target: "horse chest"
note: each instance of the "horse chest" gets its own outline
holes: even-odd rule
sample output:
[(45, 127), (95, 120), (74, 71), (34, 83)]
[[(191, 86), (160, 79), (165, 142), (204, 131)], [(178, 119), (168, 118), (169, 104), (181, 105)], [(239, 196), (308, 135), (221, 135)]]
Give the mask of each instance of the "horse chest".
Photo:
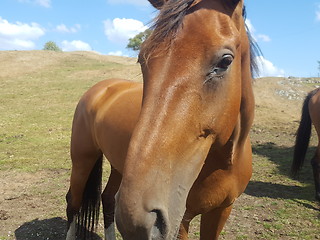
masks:
[(207, 212), (217, 207), (228, 206), (233, 203), (237, 196), (235, 189), (236, 183), (234, 177), (229, 170), (222, 170), (220, 169), (215, 171), (206, 177), (199, 175), (199, 177), (194, 184), (189, 193), (187, 201), (187, 210), (198, 214), (202, 213)]

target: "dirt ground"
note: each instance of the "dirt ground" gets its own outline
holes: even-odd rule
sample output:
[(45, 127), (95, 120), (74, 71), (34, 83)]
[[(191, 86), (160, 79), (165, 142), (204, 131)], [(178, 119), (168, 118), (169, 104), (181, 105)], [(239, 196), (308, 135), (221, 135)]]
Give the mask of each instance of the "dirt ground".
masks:
[[(44, 239), (65, 239), (66, 222), (64, 216), (48, 218), (48, 213), (52, 213), (54, 215), (59, 212), (65, 207), (62, 203), (63, 195), (61, 189), (67, 189), (67, 178), (65, 179), (64, 184), (60, 190), (51, 182), (57, 178), (61, 178), (61, 173), (57, 172), (23, 173), (21, 172), (9, 171), (11, 172), (1, 172), (0, 185), (0, 235), (0, 239), (15, 239), (19, 240)], [(50, 199), (50, 196), (54, 195), (59, 194), (54, 199)]]
[[(53, 186), (49, 179), (61, 178), (61, 174), (65, 176), (65, 173), (55, 172), (43, 172), (35, 174), (25, 174), (9, 172), (0, 179), (0, 204), (1, 239), (34, 240), (42, 240), (46, 239), (57, 240), (65, 239), (66, 235), (66, 219), (64, 214), (64, 190), (67, 189), (68, 180), (66, 177), (63, 185), (59, 189)], [(297, 197), (293, 195), (299, 194), (299, 187), (292, 188), (289, 186), (283, 189), (279, 186), (266, 186), (262, 183), (252, 181), (249, 185), (246, 191), (236, 202), (234, 208), (220, 239), (300, 239), (299, 237), (289, 236), (290, 225), (283, 229), (277, 230), (277, 237), (273, 238), (263, 238), (266, 228), (260, 223), (271, 223), (274, 219), (274, 209), (286, 207), (285, 200), (278, 199), (277, 192), (282, 191), (286, 198)], [(315, 217), (320, 218), (320, 205), (315, 202), (311, 204), (306, 204), (300, 199), (300, 207), (305, 208), (309, 211), (314, 212)], [(195, 223), (191, 229), (192, 234), (189, 238), (195, 240), (199, 238), (198, 230), (198, 223)], [(313, 226), (312, 219), (295, 219), (301, 224), (311, 227)], [(276, 193), (265, 192), (264, 188), (273, 188)], [(100, 219), (99, 226), (99, 232), (102, 233), (102, 219)], [(313, 239), (320, 239), (320, 235), (315, 234)], [(38, 189), (41, 189), (49, 194), (40, 193)], [(50, 195), (56, 195), (56, 198), (50, 200)], [(52, 217), (48, 217), (48, 213), (51, 213)], [(97, 234), (97, 239), (101, 239)], [(276, 200), (280, 203), (275, 204)]]

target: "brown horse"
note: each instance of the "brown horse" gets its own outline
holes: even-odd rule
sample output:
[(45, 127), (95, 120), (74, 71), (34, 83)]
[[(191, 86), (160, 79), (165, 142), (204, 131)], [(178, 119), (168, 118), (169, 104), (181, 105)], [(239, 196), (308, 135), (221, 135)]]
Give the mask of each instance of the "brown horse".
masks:
[(316, 199), (320, 201), (320, 93), (319, 88), (310, 92), (305, 99), (303, 104), (300, 124), (297, 132), (295, 145), (294, 150), (294, 155), (292, 165), (292, 171), (293, 175), (297, 175), (298, 171), (302, 168), (309, 143), (311, 135), (311, 129), (313, 124), (316, 130), (318, 137), (318, 145), (314, 156), (311, 161), (311, 163), (313, 170), (313, 174), (315, 185), (316, 195)]
[(73, 124), (71, 144), (72, 171), (69, 191), (67, 195), (68, 240), (75, 239), (76, 235), (84, 235), (82, 229), (93, 230), (98, 216), (100, 202), (101, 182), (102, 156), (106, 156), (111, 165), (111, 174), (106, 187), (102, 194), (102, 199), (105, 227), (105, 239), (115, 240), (114, 217), (123, 239), (132, 240), (160, 240), (187, 239), (190, 220), (201, 213), (200, 240), (217, 239), (231, 211), (234, 201), (245, 189), (251, 176), (252, 170), (251, 162), (252, 158), (249, 130), (253, 121), (254, 103), (251, 70), (253, 65), (250, 39), (244, 23), (244, 9), (243, 0), (148, 0), (161, 11), (155, 22), (153, 33), (143, 45), (139, 56), (143, 77), (143, 84), (114, 79), (101, 82), (92, 87), (81, 99), (76, 109)]

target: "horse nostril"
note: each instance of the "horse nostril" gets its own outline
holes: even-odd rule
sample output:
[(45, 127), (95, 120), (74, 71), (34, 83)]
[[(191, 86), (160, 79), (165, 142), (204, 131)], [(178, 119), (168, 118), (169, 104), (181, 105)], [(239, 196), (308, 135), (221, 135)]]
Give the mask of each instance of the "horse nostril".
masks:
[(151, 239), (159, 239), (159, 237), (164, 238), (167, 233), (167, 221), (161, 210), (155, 209), (156, 210), (152, 210), (151, 213), (156, 214), (156, 220), (151, 230)]

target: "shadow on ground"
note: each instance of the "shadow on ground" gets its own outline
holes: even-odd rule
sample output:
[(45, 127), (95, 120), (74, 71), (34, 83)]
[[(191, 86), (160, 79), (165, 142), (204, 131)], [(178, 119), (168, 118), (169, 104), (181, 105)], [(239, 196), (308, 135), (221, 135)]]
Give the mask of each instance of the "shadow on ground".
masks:
[[(291, 174), (290, 174), (293, 155), (293, 147), (279, 146), (272, 142), (266, 142), (266, 143), (254, 145), (252, 151), (253, 149), (253, 154), (265, 157), (276, 165), (279, 172), (282, 175), (292, 178)], [(299, 174), (297, 180), (303, 183), (313, 184), (312, 168), (311, 167), (310, 161), (315, 151), (316, 147), (309, 147), (307, 152), (306, 159), (304, 165)]]
[(293, 147), (279, 146), (271, 142), (266, 143), (253, 146), (253, 154), (264, 157), (277, 166), (276, 174), (280, 173), (284, 178), (283, 185), (282, 183), (278, 183), (259, 181), (250, 181), (245, 191), (246, 194), (256, 197), (264, 197), (274, 199), (290, 199), (303, 205), (308, 208), (320, 211), (320, 205), (312, 205), (305, 202), (304, 200), (315, 201), (315, 195), (314, 183), (311, 165), (310, 164), (310, 160), (315, 150), (315, 147), (310, 147), (307, 153), (305, 163), (296, 179), (300, 182), (305, 184), (305, 187), (289, 184), (288, 183), (289, 179), (293, 179), (291, 172), (291, 165), (293, 153)]
[[(65, 240), (66, 237), (67, 221), (59, 217), (54, 218), (41, 220), (36, 219), (30, 222), (25, 223), (18, 228), (15, 232), (15, 236), (16, 240)], [(99, 240), (103, 239), (98, 236), (95, 233), (92, 239), (95, 240)]]
[[(296, 186), (291, 186), (285, 185), (266, 182), (254, 181), (250, 181), (245, 191), (245, 193), (251, 196), (257, 197), (262, 198), (260, 197), (265, 197), (273, 199), (290, 199), (303, 205), (308, 208), (320, 211), (320, 202), (317, 208), (312, 205), (305, 202), (304, 200), (315, 201), (314, 194), (313, 196), (314, 191), (313, 186), (304, 187)], [(320, 214), (319, 217), (320, 219)]]

